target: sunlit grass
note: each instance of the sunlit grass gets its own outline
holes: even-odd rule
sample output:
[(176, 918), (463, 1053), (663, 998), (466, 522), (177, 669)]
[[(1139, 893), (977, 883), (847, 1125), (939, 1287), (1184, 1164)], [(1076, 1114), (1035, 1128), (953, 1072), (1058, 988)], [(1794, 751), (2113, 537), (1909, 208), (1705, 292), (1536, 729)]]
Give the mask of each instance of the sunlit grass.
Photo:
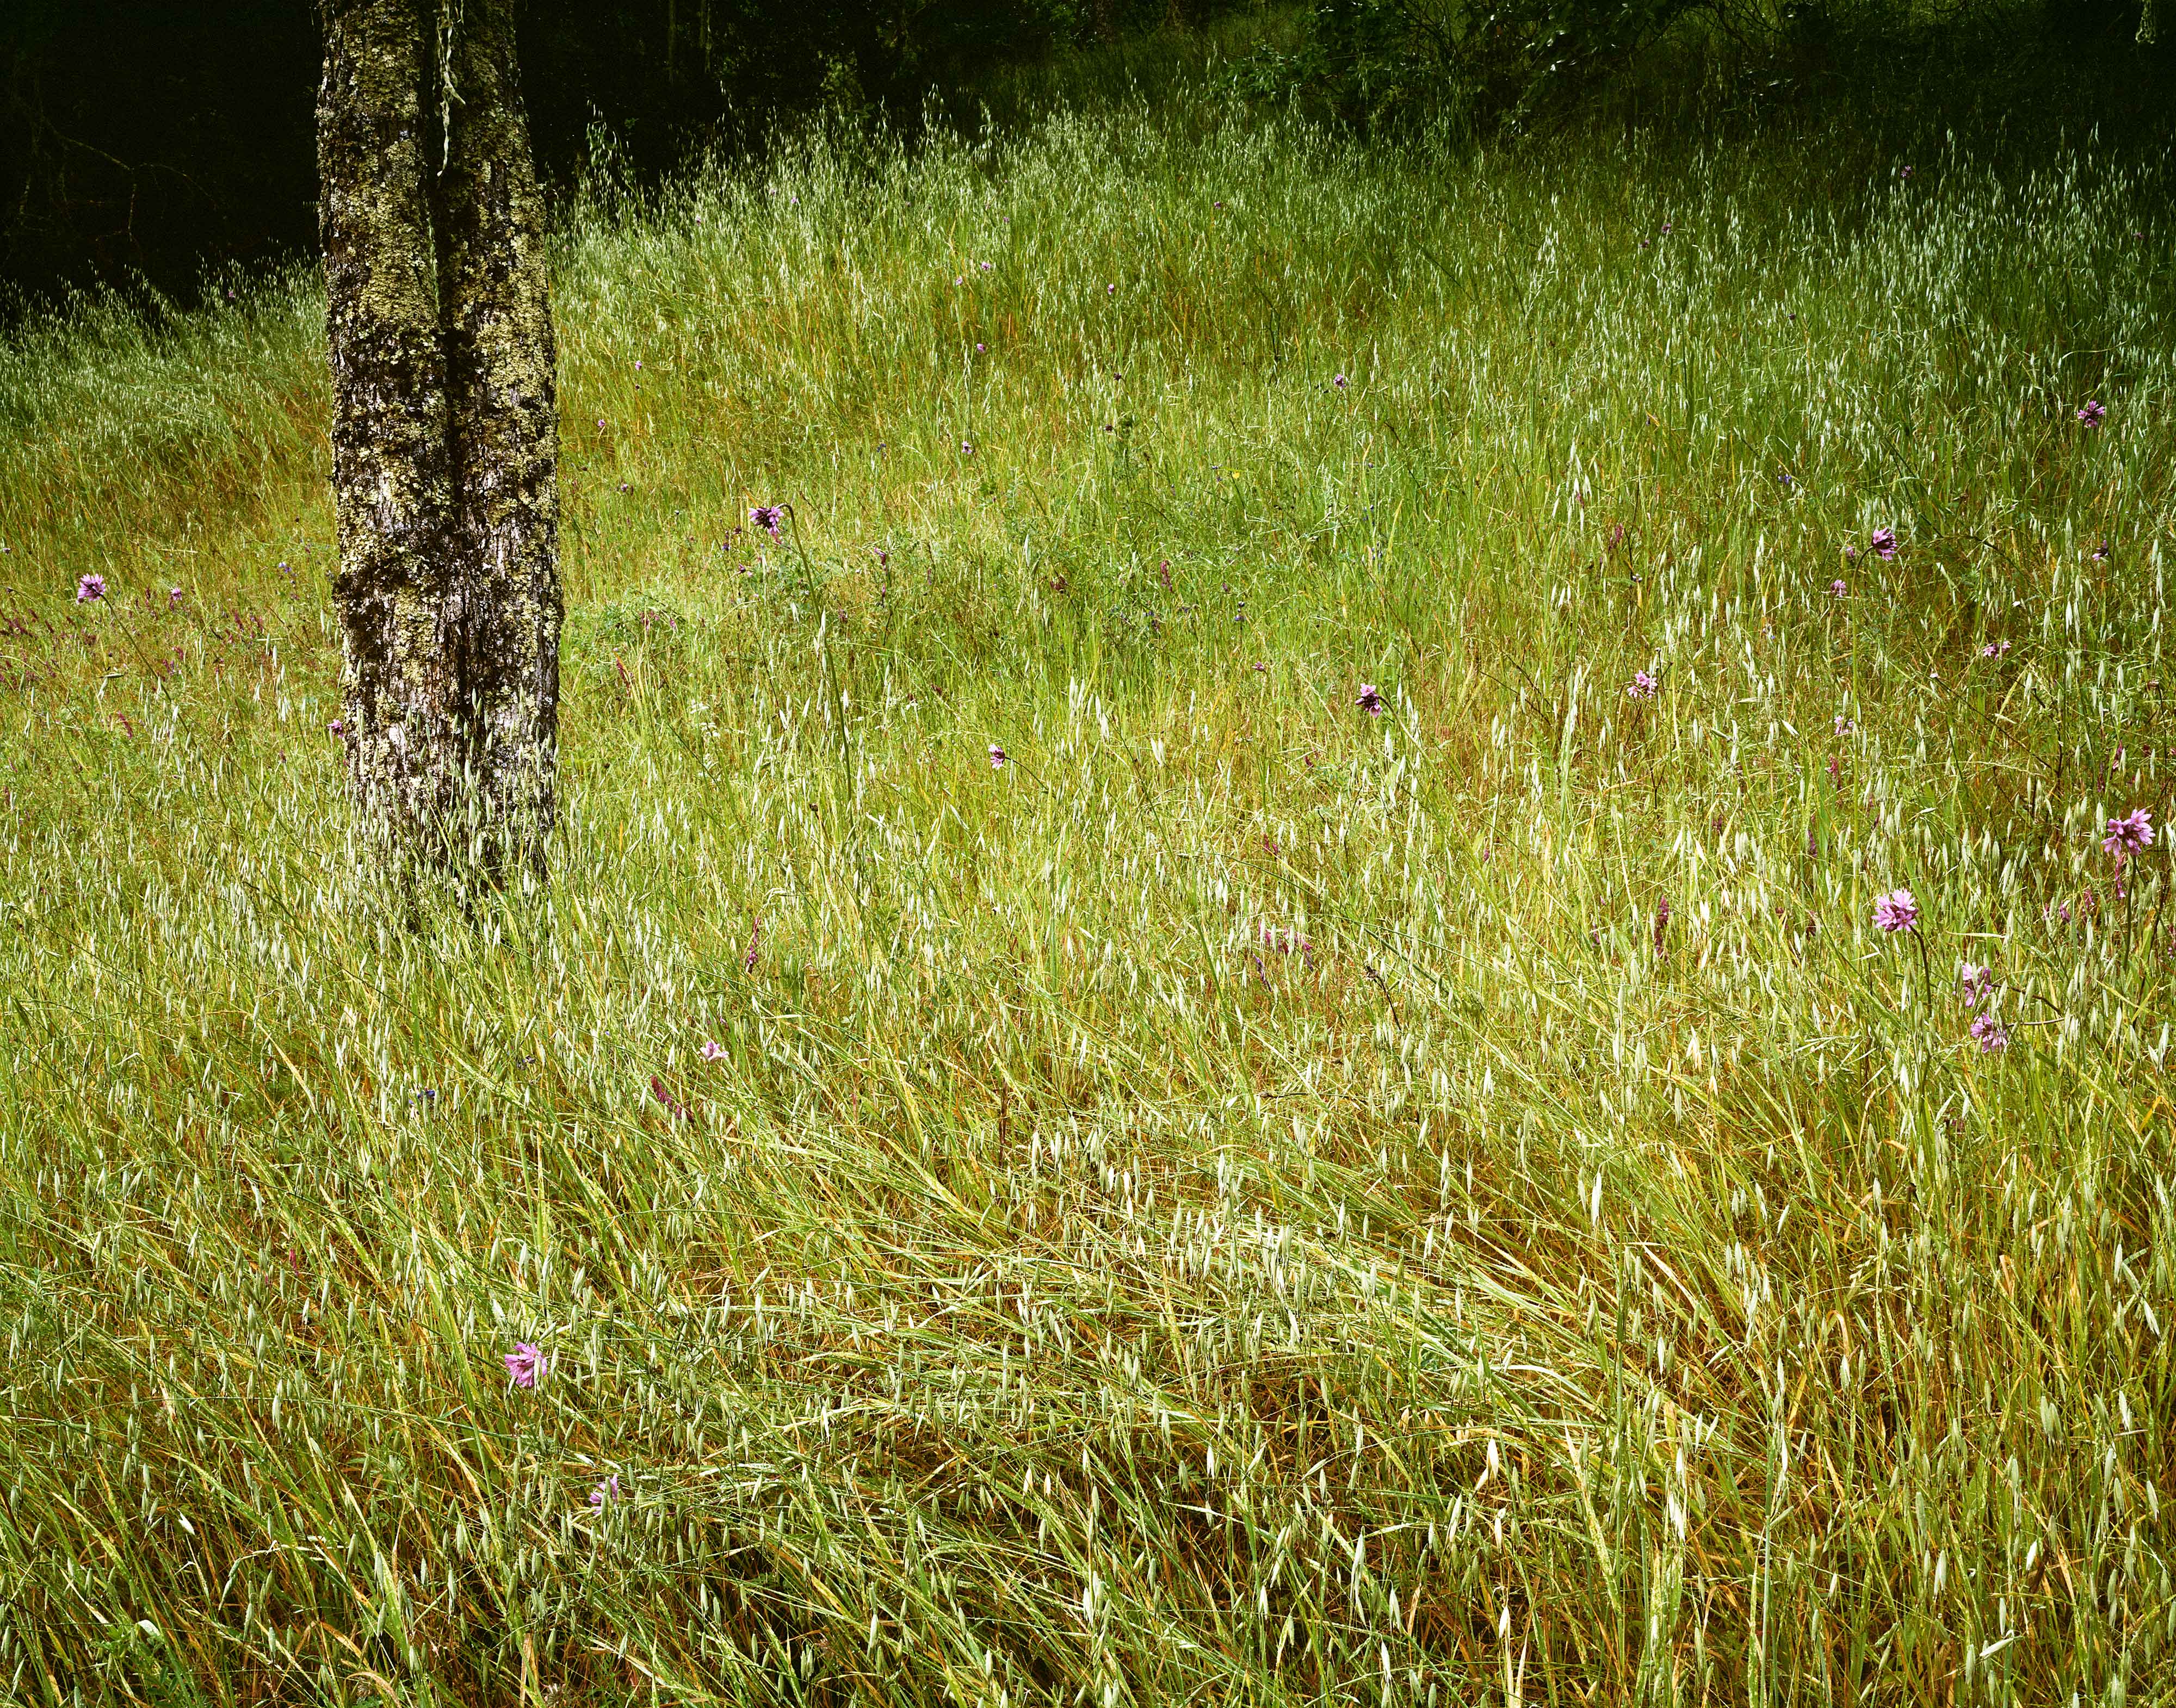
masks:
[[(0, 345), (0, 1691), (27, 1700), (1526, 1702), (2152, 1700), (2176, 1613), (2162, 1493), (2173, 1469), (2166, 844), (2119, 868), (2099, 846), (2107, 818), (2168, 803), (2162, 617), (2176, 409), (2166, 172), (2086, 152), (1998, 177), (1961, 150), (1896, 160), (1849, 136), (1663, 160), (1629, 143), (1504, 158), (1379, 155), (1182, 103), (905, 159), (841, 144), (577, 220), (558, 259), (568, 587), (563, 830), (550, 896), (411, 935), (367, 905), (340, 808), (318, 299), (302, 280), (150, 333), (96, 311)], [(1922, 908), (1918, 938), (1873, 929), (1874, 896), (1905, 886)], [(501, 1364), (518, 1340), (552, 1361), (531, 1391)]]

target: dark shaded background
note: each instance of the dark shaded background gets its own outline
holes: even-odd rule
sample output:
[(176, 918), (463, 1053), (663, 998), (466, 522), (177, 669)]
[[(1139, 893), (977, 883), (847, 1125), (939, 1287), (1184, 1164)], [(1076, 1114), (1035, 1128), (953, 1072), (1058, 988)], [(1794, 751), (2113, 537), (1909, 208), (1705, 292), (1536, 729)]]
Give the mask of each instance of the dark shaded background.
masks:
[[(1879, 130), (1968, 131), (1980, 146), (2041, 147), (2053, 136), (2154, 145), (2176, 139), (2176, 0), (2157, 0), (2167, 15), (2157, 46), (2139, 44), (2139, 0), (528, 0), (521, 42), (535, 144), (546, 185), (563, 190), (589, 160), (593, 132), (611, 135), (617, 164), (640, 182), (704, 149), (729, 155), (759, 148), (781, 119), (829, 104), (911, 135), (928, 112), (971, 124), (996, 70), (1050, 62), (1094, 44), (1129, 78), (1222, 19), (1233, 52), (1222, 71), (1235, 91), (1369, 133), (1444, 119), (1482, 132), (1546, 138), (1554, 125), (1600, 117), (1685, 135), (1807, 118)], [(75, 289), (108, 286), (190, 302), (210, 281), (310, 253), (315, 242), (313, 107), (320, 51), (316, 5), (303, 0), (0, 0), (0, 323)]]
[[(304, 0), (0, 0), (0, 296), (51, 296), (71, 286), (144, 283), (186, 300), (222, 269), (252, 266), (306, 251), (315, 239), (313, 107), (320, 52), (317, 8)], [(611, 131), (628, 167), (650, 176), (705, 145), (731, 150), (758, 142), (781, 116), (835, 100), (880, 110), (911, 126), (933, 88), (949, 101), (991, 63), (1040, 57), (1066, 43), (1177, 13), (1175, 0), (532, 0), (523, 15), (523, 65), (540, 167), (548, 182), (565, 185), (585, 160), (593, 122)]]

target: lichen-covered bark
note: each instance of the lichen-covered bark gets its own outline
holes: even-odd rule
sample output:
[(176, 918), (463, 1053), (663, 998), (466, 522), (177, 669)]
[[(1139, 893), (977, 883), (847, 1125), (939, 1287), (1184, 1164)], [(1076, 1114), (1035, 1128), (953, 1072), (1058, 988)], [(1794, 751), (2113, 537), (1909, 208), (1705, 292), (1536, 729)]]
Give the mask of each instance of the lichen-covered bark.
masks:
[(334, 585), (343, 640), (343, 732), (352, 788), (364, 824), (397, 848), (423, 851), (438, 841), (463, 793), (464, 721), (458, 639), (462, 626), (461, 592), (449, 544), (454, 514), (443, 362), (424, 184), (424, 128), (421, 100), (428, 67), (427, 23), (416, 0), (334, 0), (324, 8), (325, 58), (318, 118), (329, 354), (333, 383), (333, 483), (340, 563)]
[(554, 810), (558, 651), (562, 612), (558, 573), (557, 432), (554, 336), (548, 299), (542, 214), (519, 82), (513, 0), (464, 0), (450, 57), (452, 90), (446, 157), (435, 195), (460, 570), (469, 589), (463, 657), (487, 862), (494, 873), (520, 864), (540, 873)]
[[(343, 634), (343, 724), (353, 792), (364, 824), (407, 876), (419, 867), (496, 882), (517, 867), (541, 873), (555, 807), (557, 659), (561, 615), (557, 568), (555, 358), (542, 246), (542, 220), (515, 68), (513, 0), (448, 0), (450, 53), (434, 62), (437, 19), (430, 0), (324, 0), (325, 61), (318, 119), (329, 349), (334, 385), (334, 493), (340, 553), (335, 591)], [(426, 149), (427, 104), (446, 96), (443, 155)]]

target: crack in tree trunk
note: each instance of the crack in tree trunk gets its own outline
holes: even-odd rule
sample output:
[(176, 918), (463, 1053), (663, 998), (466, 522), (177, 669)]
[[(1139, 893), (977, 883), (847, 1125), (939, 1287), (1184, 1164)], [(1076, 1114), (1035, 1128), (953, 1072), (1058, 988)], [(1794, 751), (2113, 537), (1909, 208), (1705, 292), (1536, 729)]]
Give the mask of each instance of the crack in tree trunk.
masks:
[[(334, 587), (342, 637), (343, 726), (351, 792), (367, 835), (405, 878), (432, 870), (468, 882), (498, 883), (518, 869), (541, 877), (555, 808), (558, 647), (562, 613), (557, 567), (557, 427), (553, 347), (541, 215), (514, 59), (513, 0), (460, 0), (443, 65), (433, 61), (434, 22), (423, 0), (328, 0), (318, 125), (329, 356), (334, 386), (333, 485), (340, 561)], [(435, 169), (426, 151), (427, 102), (445, 76), (443, 161)]]

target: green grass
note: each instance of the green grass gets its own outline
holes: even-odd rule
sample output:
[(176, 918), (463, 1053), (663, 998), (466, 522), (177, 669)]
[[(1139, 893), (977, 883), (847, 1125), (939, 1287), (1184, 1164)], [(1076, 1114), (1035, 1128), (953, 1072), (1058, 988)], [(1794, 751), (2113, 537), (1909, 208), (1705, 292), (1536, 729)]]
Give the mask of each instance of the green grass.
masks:
[[(1686, 154), (1634, 139), (1498, 156), (1374, 152), (1180, 100), (900, 158), (845, 144), (574, 220), (558, 258), (567, 518), (563, 819), (551, 891), (469, 927), (384, 924), (345, 840), (338, 757), (319, 298), (304, 279), (150, 330), (95, 306), (0, 346), (0, 1695), (30, 1702), (2109, 1703), (2164, 1700), (2171, 1641), (2176, 1295), (2166, 842), (2118, 873), (2097, 846), (2107, 817), (2170, 804), (2163, 598), (2176, 472), (2176, 315), (2166, 167), (2080, 149), (2027, 170), (1844, 133)], [(1977, 1048), (1957, 966), (1991, 963), (2007, 1051)], [(1872, 928), (1873, 897), (1905, 885), (1923, 909), (1917, 941)], [(501, 1367), (516, 1340), (552, 1359), (532, 1392)], [(782, 542), (744, 529), (765, 502), (794, 508)]]

